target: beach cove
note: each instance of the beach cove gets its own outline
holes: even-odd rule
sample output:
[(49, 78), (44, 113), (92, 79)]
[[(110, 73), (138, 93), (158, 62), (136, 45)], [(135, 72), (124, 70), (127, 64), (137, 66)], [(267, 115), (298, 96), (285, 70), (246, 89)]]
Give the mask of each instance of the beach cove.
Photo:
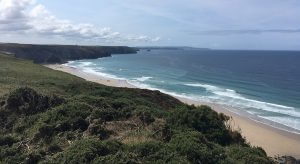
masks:
[[(175, 97), (183, 102), (188, 104), (201, 105), (208, 105), (212, 107), (215, 111), (220, 112), (232, 117), (232, 125), (235, 129), (239, 129), (244, 137), (254, 146), (259, 146), (265, 149), (268, 155), (272, 157), (279, 155), (289, 155), (300, 159), (300, 134), (291, 133), (286, 131), (275, 128), (253, 120), (246, 117), (242, 115), (236, 114), (226, 107), (221, 106), (216, 104), (209, 104), (201, 102), (191, 100), (180, 97)], [(110, 78), (85, 72), (79, 69), (71, 67), (64, 65), (60, 65), (56, 64), (54, 65), (44, 65), (47, 67), (52, 69), (61, 71), (75, 75), (89, 81), (109, 86), (117, 87), (138, 88), (124, 80)]]

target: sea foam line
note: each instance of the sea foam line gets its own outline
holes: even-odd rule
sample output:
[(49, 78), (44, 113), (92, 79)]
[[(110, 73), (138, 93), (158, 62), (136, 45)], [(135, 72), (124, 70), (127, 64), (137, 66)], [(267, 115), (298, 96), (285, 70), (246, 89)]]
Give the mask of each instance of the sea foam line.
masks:
[(82, 71), (88, 73), (93, 74), (107, 78), (119, 80), (126, 80), (125, 78), (121, 78), (111, 74), (101, 72), (91, 68), (83, 68)]
[(101, 76), (107, 78), (119, 80), (126, 80), (126, 79), (118, 77), (114, 75), (106, 73), (103, 72), (104, 68), (100, 67), (92, 67), (94, 64), (91, 62), (75, 61), (77, 62), (71, 61), (64, 65), (71, 67), (75, 67), (86, 73), (95, 74), (93, 75)]
[(230, 89), (226, 89), (219, 87), (206, 84), (196, 83), (188, 83), (186, 84), (182, 84), (184, 85), (194, 87), (200, 87), (205, 89), (209, 92), (213, 94), (212, 96), (208, 96), (208, 98), (219, 102), (223, 102), (225, 104), (230, 104), (233, 106), (237, 106), (241, 108), (251, 108), (258, 109), (262, 111), (274, 112), (277, 113), (287, 115), (289, 116), (298, 118), (300, 121), (300, 112), (296, 111), (295, 107), (290, 107), (282, 105), (265, 102), (246, 98), (239, 94), (235, 91)]
[(141, 82), (142, 82), (152, 79), (154, 77), (143, 76), (139, 78), (135, 78), (133, 79)]

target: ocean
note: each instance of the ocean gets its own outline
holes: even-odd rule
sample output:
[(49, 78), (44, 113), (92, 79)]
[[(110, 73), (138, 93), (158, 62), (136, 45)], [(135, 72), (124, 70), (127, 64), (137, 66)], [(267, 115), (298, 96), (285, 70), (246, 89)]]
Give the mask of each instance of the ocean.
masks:
[(225, 50), (152, 50), (150, 51), (142, 50), (135, 54), (120, 55), (116, 54), (111, 57), (89, 60), (70, 61), (67, 65), (74, 67), (93, 74), (126, 81), (140, 88), (155, 90), (159, 90), (168, 94), (202, 102), (219, 104), (233, 109), (235, 113), (246, 115), (252, 119), (292, 132), (300, 133), (300, 52), (294, 51), (259, 51)]

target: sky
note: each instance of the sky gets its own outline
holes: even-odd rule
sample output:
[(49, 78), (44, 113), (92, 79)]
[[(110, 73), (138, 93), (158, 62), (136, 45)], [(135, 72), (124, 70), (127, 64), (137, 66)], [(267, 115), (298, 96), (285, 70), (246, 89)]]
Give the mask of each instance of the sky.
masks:
[(67, 44), (90, 45), (116, 45), (139, 46), (186, 46), (219, 49), (282, 50), (300, 50), (300, 0), (0, 0), (0, 42), (28, 43), (39, 44)]

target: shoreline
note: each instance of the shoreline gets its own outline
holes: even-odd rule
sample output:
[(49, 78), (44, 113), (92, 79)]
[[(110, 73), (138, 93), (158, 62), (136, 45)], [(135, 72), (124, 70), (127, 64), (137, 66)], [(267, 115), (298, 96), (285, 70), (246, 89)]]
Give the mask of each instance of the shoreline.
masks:
[[(270, 126), (252, 119), (243, 115), (240, 115), (231, 111), (225, 107), (217, 104), (207, 103), (200, 102), (176, 96), (172, 96), (178, 99), (184, 103), (192, 105), (207, 105), (212, 107), (212, 109), (219, 113), (223, 113), (233, 118), (232, 119), (231, 125), (234, 129), (239, 130), (240, 128), (242, 134), (252, 146), (258, 146), (262, 147), (266, 151), (269, 156), (273, 157), (278, 155), (282, 156), (285, 155), (292, 156), (299, 159), (300, 157), (300, 134), (293, 133)], [(106, 77), (85, 72), (76, 68), (70, 67), (65, 65), (55, 64), (49, 65), (43, 65), (52, 69), (64, 72), (69, 73), (82, 78), (88, 81), (90, 81), (108, 86), (116, 87), (135, 88), (139, 88), (129, 83), (125, 80), (121, 80)]]

